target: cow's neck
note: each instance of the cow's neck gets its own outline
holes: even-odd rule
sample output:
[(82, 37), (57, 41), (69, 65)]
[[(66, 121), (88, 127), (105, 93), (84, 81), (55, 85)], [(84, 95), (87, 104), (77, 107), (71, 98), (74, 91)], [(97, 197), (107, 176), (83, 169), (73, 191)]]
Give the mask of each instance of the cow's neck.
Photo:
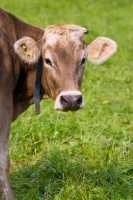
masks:
[(44, 29), (42, 29), (38, 27), (36, 27), (24, 22), (17, 18), (13, 15), (9, 13), (10, 16), (13, 22), (16, 35), (17, 36), (17, 40), (25, 36), (27, 36), (31, 37), (36, 41), (40, 40), (42, 37), (44, 33)]
[[(33, 98), (34, 92), (35, 81), (36, 77), (37, 67), (37, 63), (33, 65), (26, 64), (22, 63), (21, 65), (20, 63), (20, 70), (18, 79), (14, 92), (14, 105), (15, 107), (22, 104), (26, 101), (29, 100), (27, 101), (31, 103), (27, 103), (32, 105), (33, 101), (29, 99), (31, 99)], [(36, 41), (40, 40), (43, 36), (44, 34), (44, 30), (40, 28), (36, 27), (35, 27), (20, 20), (11, 14), (10, 15), (11, 17), (14, 25), (14, 29), (16, 34), (16, 40), (17, 40), (25, 36), (27, 36), (31, 37)], [(41, 88), (41, 95), (42, 99), (43, 97), (45, 94), (45, 93)]]

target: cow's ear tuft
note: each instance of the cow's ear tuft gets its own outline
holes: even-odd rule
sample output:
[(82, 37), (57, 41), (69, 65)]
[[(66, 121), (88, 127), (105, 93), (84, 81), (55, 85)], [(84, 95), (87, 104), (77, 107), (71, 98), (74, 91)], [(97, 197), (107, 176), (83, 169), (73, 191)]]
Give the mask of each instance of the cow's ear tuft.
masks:
[(112, 40), (108, 38), (104, 37), (99, 37), (93, 41), (89, 44), (85, 44), (85, 51), (87, 56), (87, 60), (94, 64), (100, 64), (104, 62), (110, 57), (117, 51), (117, 44)]
[(37, 44), (37, 42), (33, 39), (29, 37), (24, 37), (16, 41), (14, 45), (15, 51), (22, 60), (28, 63), (33, 63), (37, 62), (39, 58), (41, 53), (41, 49), (40, 48)]

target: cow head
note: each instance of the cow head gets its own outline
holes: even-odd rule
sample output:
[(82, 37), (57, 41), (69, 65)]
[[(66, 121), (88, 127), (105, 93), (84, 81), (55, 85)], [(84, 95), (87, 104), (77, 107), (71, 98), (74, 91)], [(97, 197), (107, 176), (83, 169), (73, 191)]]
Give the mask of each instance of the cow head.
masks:
[(25, 37), (17, 41), (14, 45), (15, 50), (22, 60), (29, 63), (33, 63), (37, 62), (41, 56), (43, 60), (42, 69), (42, 74), (41, 83), (43, 88), (47, 94), (49, 96), (55, 101), (54, 108), (57, 109), (66, 111), (69, 110), (76, 110), (84, 108), (84, 101), (80, 89), (82, 82), (83, 73), (85, 66), (85, 61), (87, 60), (95, 64), (99, 64), (107, 60), (110, 56), (116, 52), (117, 48), (116, 43), (112, 40), (108, 38), (103, 37), (99, 37), (92, 42), (87, 44), (82, 39), (84, 34), (88, 33), (87, 29), (79, 26), (73, 25), (57, 25), (49, 26), (45, 29), (44, 34), (41, 40), (36, 41), (29, 37)]

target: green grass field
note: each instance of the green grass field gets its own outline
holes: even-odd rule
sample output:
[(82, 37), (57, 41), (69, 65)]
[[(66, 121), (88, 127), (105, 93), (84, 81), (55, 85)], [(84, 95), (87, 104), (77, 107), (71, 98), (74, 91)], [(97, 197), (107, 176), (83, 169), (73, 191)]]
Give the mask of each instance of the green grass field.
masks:
[(53, 106), (53, 101), (49, 99), (41, 102), (41, 114), (35, 117), (33, 105), (13, 123), (10, 138), (10, 152), (11, 162), (10, 173), (11, 183), (15, 194), (18, 200), (118, 200), (133, 200), (133, 60), (133, 2), (130, 0), (101, 0), (97, 1), (87, 0), (55, 0), (38, 0), (27, 1), (25, 0), (1, 0), (0, 4), (2, 8), (13, 13), (24, 21), (44, 28), (48, 25), (58, 23), (74, 23), (88, 28), (90, 32), (84, 39), (89, 42), (100, 36), (110, 37), (118, 43), (118, 51), (112, 58), (102, 65), (97, 66), (87, 63), (82, 88), (82, 92), (84, 96), (86, 105), (85, 109), (74, 113), (70, 112), (66, 113), (54, 111)]

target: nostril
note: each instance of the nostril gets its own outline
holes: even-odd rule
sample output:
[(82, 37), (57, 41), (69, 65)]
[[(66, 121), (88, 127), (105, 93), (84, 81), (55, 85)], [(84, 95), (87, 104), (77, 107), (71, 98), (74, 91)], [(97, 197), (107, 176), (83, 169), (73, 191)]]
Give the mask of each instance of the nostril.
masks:
[(77, 105), (81, 105), (83, 100), (81, 94), (79, 97), (78, 95), (77, 101)]
[(68, 102), (67, 97), (63, 96), (60, 97), (61, 104), (67, 104)]

